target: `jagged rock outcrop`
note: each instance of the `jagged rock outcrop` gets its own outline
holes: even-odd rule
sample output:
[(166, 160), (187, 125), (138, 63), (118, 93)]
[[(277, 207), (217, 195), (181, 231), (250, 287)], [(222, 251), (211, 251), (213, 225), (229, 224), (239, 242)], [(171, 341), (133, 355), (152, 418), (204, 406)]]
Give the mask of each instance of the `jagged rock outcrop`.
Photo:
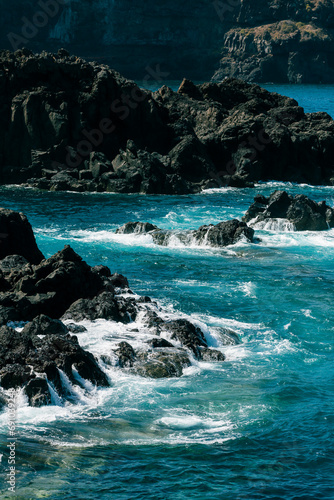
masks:
[(283, 219), (289, 221), (293, 226), (294, 230), (299, 231), (320, 231), (329, 229), (334, 227), (334, 209), (327, 205), (325, 201), (317, 203), (310, 199), (305, 195), (300, 194), (295, 196), (290, 195), (284, 191), (276, 191), (267, 198), (263, 196), (259, 195), (254, 199), (254, 202), (250, 207), (243, 218), (245, 222), (254, 224), (263, 223), (270, 221)]
[[(4, 389), (24, 387), (31, 406), (40, 406), (52, 403), (50, 387), (57, 392), (59, 396), (68, 399), (67, 389), (61, 377), (61, 372), (65, 373), (72, 383), (80, 385), (80, 381), (74, 377), (72, 368), (76, 369), (80, 376), (99, 386), (109, 386), (109, 381), (92, 354), (82, 349), (79, 345), (77, 337), (67, 334), (65, 324), (62, 332), (53, 333), (52, 329), (48, 332), (39, 327), (39, 320), (37, 317), (33, 324), (29, 322), (22, 331), (18, 332), (11, 328), (4, 326), (0, 327), (0, 385)], [(50, 323), (53, 321), (49, 318)]]
[[(8, 256), (19, 255), (30, 262), (36, 264), (40, 262), (44, 258), (37, 246), (32, 228), (25, 215), (8, 209), (0, 208), (0, 260), (1, 260)], [(2, 266), (10, 265), (11, 259), (1, 263)]]
[(27, 50), (14, 53), (0, 52), (0, 106), (3, 111), (0, 118), (0, 183), (24, 183), (44, 190), (103, 191), (160, 194), (183, 194), (201, 191), (206, 188), (228, 185), (246, 187), (259, 180), (278, 180), (330, 185), (334, 177), (334, 121), (325, 113), (305, 114), (294, 100), (233, 79), (217, 84), (209, 83), (197, 86), (185, 79), (177, 93), (165, 86), (153, 93), (143, 90), (106, 66), (86, 62), (62, 51), (55, 55), (46, 53), (34, 55)]
[(172, 238), (176, 238), (186, 245), (196, 243), (200, 245), (205, 244), (209, 246), (222, 247), (235, 244), (243, 238), (252, 243), (254, 235), (254, 230), (245, 223), (235, 219), (228, 221), (215, 224), (201, 226), (198, 230), (178, 231), (163, 230), (154, 225), (149, 223), (133, 222), (127, 223), (116, 230), (116, 234), (149, 234), (155, 243), (159, 245), (167, 246)]

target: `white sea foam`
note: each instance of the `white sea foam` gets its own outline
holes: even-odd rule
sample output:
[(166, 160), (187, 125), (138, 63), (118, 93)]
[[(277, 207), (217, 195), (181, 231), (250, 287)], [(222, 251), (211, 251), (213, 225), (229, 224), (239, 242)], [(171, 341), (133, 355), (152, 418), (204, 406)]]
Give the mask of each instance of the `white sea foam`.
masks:
[(288, 220), (283, 218), (279, 219), (272, 219), (261, 221), (257, 221), (257, 218), (250, 220), (248, 225), (258, 230), (268, 231), (275, 232), (291, 232), (295, 231), (295, 225)]

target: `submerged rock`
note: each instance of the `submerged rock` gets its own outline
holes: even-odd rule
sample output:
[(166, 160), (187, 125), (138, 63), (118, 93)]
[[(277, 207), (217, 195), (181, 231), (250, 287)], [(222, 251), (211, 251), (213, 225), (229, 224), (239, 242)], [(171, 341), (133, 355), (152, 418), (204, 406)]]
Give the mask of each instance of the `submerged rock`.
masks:
[(235, 219), (228, 221), (215, 224), (201, 226), (198, 230), (176, 231), (163, 230), (150, 223), (132, 222), (127, 223), (116, 230), (116, 234), (149, 234), (155, 243), (163, 246), (167, 246), (172, 238), (176, 238), (185, 245), (195, 243), (200, 245), (204, 244), (216, 247), (222, 247), (234, 244), (244, 238), (249, 242), (253, 242), (254, 230), (245, 223)]
[(261, 222), (268, 222), (272, 220), (283, 219), (289, 221), (293, 226), (296, 231), (321, 231), (334, 227), (334, 209), (326, 204), (325, 201), (317, 203), (306, 196), (301, 194), (293, 196), (284, 191), (276, 191), (267, 198), (261, 196), (257, 196), (243, 218), (244, 221), (248, 223), (252, 221), (253, 224)]

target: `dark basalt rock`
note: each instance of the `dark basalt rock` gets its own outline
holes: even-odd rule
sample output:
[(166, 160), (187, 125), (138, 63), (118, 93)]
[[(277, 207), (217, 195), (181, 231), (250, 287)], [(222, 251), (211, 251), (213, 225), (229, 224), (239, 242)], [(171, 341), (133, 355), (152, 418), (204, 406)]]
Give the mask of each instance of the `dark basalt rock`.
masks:
[(25, 391), (28, 397), (29, 402), (30, 406), (37, 407), (46, 405), (51, 404), (51, 397), (48, 385), (46, 379), (39, 377), (29, 381), (25, 388)]
[(7, 399), (4, 394), (1, 390), (0, 388), (0, 411), (2, 411), (7, 404)]
[(161, 352), (145, 353), (141, 353), (141, 362), (134, 366), (133, 370), (135, 373), (144, 377), (156, 378), (162, 378), (181, 377), (184, 368), (192, 365), (186, 352), (178, 351), (169, 352), (165, 350)]
[(227, 328), (221, 328), (220, 331), (220, 337), (223, 344), (224, 345), (237, 345), (241, 344), (241, 341), (237, 333)]
[(216, 83), (194, 84), (188, 81), (183, 82), (177, 93), (165, 86), (155, 93), (143, 90), (106, 66), (87, 62), (64, 53), (35, 55), (28, 51), (18, 51), (13, 54), (3, 51), (0, 55), (0, 106), (3, 111), (0, 123), (0, 181), (5, 184), (15, 182), (50, 190), (99, 191), (158, 194), (183, 194), (199, 192), (204, 188), (230, 185), (242, 187), (251, 186), (254, 181), (271, 179), (316, 184), (331, 184), (334, 177), (334, 121), (325, 113), (305, 114), (294, 100), (232, 78)]
[(286, 219), (294, 225), (296, 231), (321, 231), (334, 227), (334, 209), (328, 206), (324, 201), (317, 203), (313, 201), (304, 195), (298, 195), (294, 196), (290, 195), (284, 191), (275, 191), (269, 198), (261, 197), (256, 197), (254, 202), (246, 213), (243, 219), (246, 223), (255, 219), (256, 222), (268, 221), (272, 219)]
[(10, 389), (20, 387), (26, 384), (30, 380), (35, 377), (31, 369), (27, 366), (23, 366), (17, 363), (13, 364), (8, 364), (0, 369), (0, 382), (3, 389)]
[(201, 357), (199, 347), (207, 347), (207, 343), (205, 339), (204, 335), (201, 329), (197, 327), (185, 319), (180, 319), (168, 322), (164, 322), (163, 329), (168, 331), (172, 339), (178, 340), (181, 344), (188, 348), (194, 353), (195, 357), (200, 358)]
[[(73, 375), (72, 368), (76, 368), (80, 376), (99, 386), (109, 386), (109, 381), (92, 354), (84, 350), (79, 346), (77, 338), (66, 333), (61, 327), (61, 323), (42, 316), (27, 324), (20, 333), (8, 327), (0, 327), (0, 384), (5, 389), (20, 387), (24, 387), (31, 405), (38, 406), (51, 403), (49, 390), (46, 378), (41, 378), (40, 374), (44, 373), (60, 396), (65, 396), (66, 390), (62, 385), (59, 370), (63, 370), (73, 383), (77, 383)], [(50, 328), (50, 332), (47, 332), (47, 324)], [(58, 333), (51, 333), (58, 330)]]
[(87, 331), (87, 329), (82, 325), (78, 325), (74, 323), (70, 323), (66, 324), (66, 327), (69, 332), (77, 334), (78, 333), (83, 333)]
[(108, 281), (116, 288), (129, 289), (129, 284), (127, 278), (120, 274), (116, 273), (113, 273)]
[(183, 244), (189, 244), (195, 241), (199, 244), (205, 244), (216, 247), (226, 246), (234, 244), (244, 237), (250, 242), (253, 242), (254, 230), (247, 226), (246, 222), (241, 222), (235, 219), (214, 225), (201, 226), (198, 230), (178, 232), (174, 231), (163, 230), (152, 224), (148, 223), (134, 222), (130, 222), (117, 229), (115, 233), (122, 234), (148, 234), (152, 236), (154, 243), (164, 246), (167, 246), (172, 236), (176, 236)]
[(219, 351), (215, 349), (207, 348), (200, 348), (200, 359), (204, 361), (213, 362), (220, 362), (225, 361), (225, 355)]
[(29, 323), (23, 328), (22, 333), (24, 335), (30, 336), (41, 335), (66, 335), (69, 331), (67, 327), (59, 320), (55, 320), (43, 314), (36, 317), (33, 321)]
[(118, 361), (119, 365), (121, 368), (128, 367), (132, 367), (134, 364), (136, 359), (136, 355), (134, 350), (131, 345), (126, 342), (121, 342), (118, 347), (119, 348), (114, 351), (118, 357)]
[(231, 221), (222, 222), (216, 225), (203, 226), (193, 233), (194, 238), (200, 243), (207, 242), (213, 246), (227, 246), (236, 243), (244, 236), (248, 241), (253, 242), (254, 230), (248, 227), (246, 223), (235, 220), (229, 220)]
[(88, 320), (92, 321), (99, 318), (103, 318), (108, 320), (121, 321), (121, 314), (116, 300), (113, 293), (109, 292), (103, 292), (92, 299), (80, 299), (74, 302), (67, 310), (62, 317), (63, 320), (70, 319), (77, 321)]
[[(108, 288), (108, 278), (101, 277), (76, 254), (68, 245), (49, 259), (43, 260), (40, 264), (22, 267), (21, 263), (3, 276), (3, 292), (0, 297), (0, 306), (7, 309), (2, 309), (4, 322), (10, 320), (14, 314), (16, 320), (32, 320), (36, 315), (43, 314), (54, 317), (60, 317), (74, 301), (80, 298), (93, 297), (102, 290)], [(6, 312), (9, 314), (6, 319)]]
[[(0, 208), (0, 259), (17, 254), (33, 264), (39, 264), (44, 257), (37, 246), (31, 226), (25, 215), (8, 209)], [(17, 259), (17, 265), (24, 262), (24, 261)]]
[(116, 230), (116, 234), (145, 234), (150, 233), (153, 231), (160, 231), (160, 229), (156, 226), (150, 223), (146, 222), (143, 223), (138, 221), (136, 222), (129, 222), (125, 224), (121, 227)]

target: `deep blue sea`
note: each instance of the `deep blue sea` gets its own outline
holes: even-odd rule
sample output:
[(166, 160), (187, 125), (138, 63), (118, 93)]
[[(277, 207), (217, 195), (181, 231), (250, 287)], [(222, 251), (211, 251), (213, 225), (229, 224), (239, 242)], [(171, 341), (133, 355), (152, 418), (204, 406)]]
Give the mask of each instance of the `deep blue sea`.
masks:
[[(7, 492), (3, 482), (1, 498), (29, 499), (192, 500), (334, 500), (334, 317), (334, 231), (296, 233), (281, 226), (257, 230), (260, 243), (242, 243), (222, 249), (181, 245), (177, 239), (167, 247), (154, 246), (149, 236), (115, 235), (113, 230), (128, 221), (148, 221), (167, 229), (193, 229), (205, 224), (242, 217), (258, 192), (267, 195), (277, 189), (285, 189), (291, 194), (304, 193), (317, 201), (324, 200), (334, 207), (334, 187), (317, 187), (272, 182), (249, 189), (224, 188), (187, 196), (160, 196), (105, 194), (51, 193), (17, 187), (1, 187), (0, 206), (23, 211), (32, 223), (39, 246), (47, 257), (69, 243), (91, 265), (102, 263), (127, 276), (134, 292), (155, 298), (169, 317), (181, 316), (190, 318), (203, 328), (210, 345), (220, 348), (226, 355), (225, 363), (196, 362), (178, 379), (150, 380), (109, 368), (108, 374), (114, 384), (108, 389), (77, 390), (77, 403), (31, 409), (23, 396), (19, 394), (17, 460), (17, 486), (15, 495)], [(99, 357), (123, 338), (139, 347), (148, 334), (139, 323), (139, 333), (130, 332), (135, 327), (99, 320), (93, 323), (83, 322), (89, 332), (79, 335), (79, 343)], [(306, 111), (323, 110), (334, 116), (334, 86), (269, 86), (273, 90), (297, 98)], [(5, 477), (8, 413), (0, 414), (1, 435), (0, 454), (4, 454), (0, 467), (1, 477)], [(219, 333), (222, 326), (238, 331), (242, 345), (222, 347)]]

